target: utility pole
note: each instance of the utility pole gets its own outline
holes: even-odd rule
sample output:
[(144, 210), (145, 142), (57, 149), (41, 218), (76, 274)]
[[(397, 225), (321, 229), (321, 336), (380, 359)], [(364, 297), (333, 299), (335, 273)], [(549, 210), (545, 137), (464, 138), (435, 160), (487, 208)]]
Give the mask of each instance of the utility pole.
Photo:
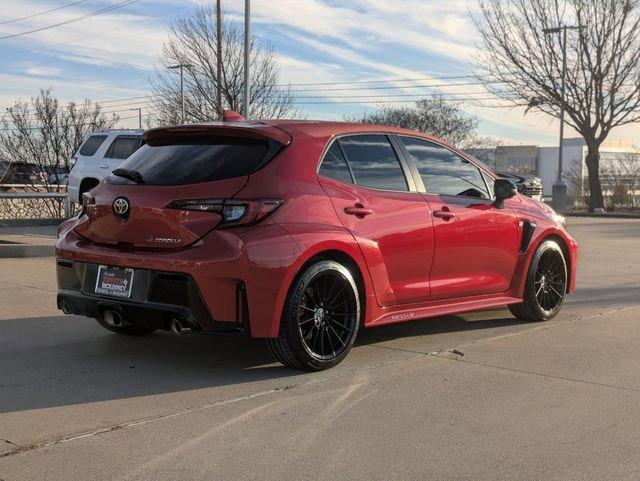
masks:
[(185, 108), (184, 85), (184, 77), (183, 68), (188, 68), (191, 66), (188, 64), (181, 64), (183, 63), (167, 67), (170, 69), (180, 69), (180, 80), (181, 102), (181, 123), (184, 124), (185, 122)]
[(221, 8), (221, 0), (217, 0), (216, 13), (216, 49), (217, 71), (216, 97), (218, 110), (221, 119), (223, 110), (222, 101), (221, 81), (222, 77), (222, 31)]
[(136, 110), (138, 111), (139, 125), (139, 129), (142, 129), (142, 108), (133, 108), (128, 110)]
[(245, 0), (245, 13), (244, 36), (244, 103), (243, 114), (245, 118), (249, 119), (249, 109), (250, 81), (249, 66), (250, 44), (251, 31), (250, 30), (250, 0)]
[(554, 208), (561, 212), (566, 210), (567, 198), (567, 187), (564, 182), (562, 177), (563, 171), (563, 151), (564, 129), (565, 103), (565, 94), (567, 61), (567, 30), (580, 30), (585, 27), (579, 26), (572, 26), (560, 25), (558, 27), (543, 29), (543, 34), (553, 34), (557, 33), (561, 34), (562, 58), (561, 98), (560, 107), (559, 151), (558, 160), (558, 168), (556, 182), (553, 186), (552, 196)]

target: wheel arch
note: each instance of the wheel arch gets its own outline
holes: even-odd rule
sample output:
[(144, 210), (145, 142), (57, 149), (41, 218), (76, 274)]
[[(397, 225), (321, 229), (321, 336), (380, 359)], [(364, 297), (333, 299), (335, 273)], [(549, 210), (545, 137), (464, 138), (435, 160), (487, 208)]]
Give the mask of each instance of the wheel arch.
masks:
[(281, 286), (274, 305), (273, 316), (267, 333), (257, 337), (277, 337), (279, 332), (281, 319), (286, 299), (295, 281), (308, 266), (319, 259), (326, 259), (333, 260), (342, 264), (349, 268), (353, 275), (358, 288), (362, 313), (361, 320), (363, 324), (372, 314), (370, 300), (373, 290), (368, 269), (357, 244), (350, 233), (341, 228), (328, 228), (320, 234), (317, 230), (314, 234), (314, 242), (306, 243), (309, 239), (304, 235), (296, 237), (293, 226), (287, 226), (287, 230), (297, 242), (299, 248), (306, 245), (297, 256), (296, 262), (289, 266), (288, 271), (282, 280)]
[(565, 289), (568, 294), (569, 288), (572, 282), (572, 261), (570, 252), (567, 244), (564, 238), (557, 234), (552, 234), (545, 237), (540, 243), (550, 240), (556, 242), (562, 251), (563, 255), (565, 259), (567, 270), (567, 280)]
[(94, 188), (100, 184), (100, 179), (93, 177), (84, 177), (80, 183), (78, 194), (79, 201), (82, 201), (82, 194)]

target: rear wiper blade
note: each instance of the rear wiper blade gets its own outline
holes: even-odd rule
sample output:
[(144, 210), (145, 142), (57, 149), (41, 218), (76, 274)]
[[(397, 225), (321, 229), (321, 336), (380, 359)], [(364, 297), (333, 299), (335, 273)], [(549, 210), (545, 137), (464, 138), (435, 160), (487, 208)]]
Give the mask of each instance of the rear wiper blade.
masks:
[(131, 180), (136, 183), (144, 183), (143, 176), (138, 172), (134, 170), (123, 168), (118, 168), (114, 170), (113, 169), (112, 174), (116, 176), (125, 178)]

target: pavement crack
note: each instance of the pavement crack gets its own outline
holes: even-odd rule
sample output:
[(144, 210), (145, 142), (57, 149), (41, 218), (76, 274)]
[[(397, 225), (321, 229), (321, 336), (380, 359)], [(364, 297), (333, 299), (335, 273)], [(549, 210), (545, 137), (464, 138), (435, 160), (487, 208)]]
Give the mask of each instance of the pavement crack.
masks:
[(9, 444), (17, 447), (18, 448), (22, 448), (23, 446), (21, 445), (6, 439), (1, 439), (1, 441), (3, 441), (7, 444)]
[(435, 356), (447, 360), (471, 365), (516, 373), (541, 377), (550, 379), (566, 381), (617, 390), (640, 393), (640, 388), (636, 388), (611, 384), (603, 383), (581, 379), (526, 370), (501, 366), (473, 361), (463, 359), (459, 357), (455, 358), (447, 357), (440, 355)]
[(140, 419), (64, 436), (25, 445), (9, 443), (17, 447), (0, 453), (0, 458), (6, 457), (51, 446), (91, 437), (112, 432), (117, 430), (130, 428), (213, 408), (260, 397), (275, 394), (297, 388), (326, 382), (364, 372), (395, 366), (415, 360), (418, 356), (387, 362), (373, 364), (341, 372), (331, 375), (307, 379), (297, 383), (293, 383), (222, 400)]

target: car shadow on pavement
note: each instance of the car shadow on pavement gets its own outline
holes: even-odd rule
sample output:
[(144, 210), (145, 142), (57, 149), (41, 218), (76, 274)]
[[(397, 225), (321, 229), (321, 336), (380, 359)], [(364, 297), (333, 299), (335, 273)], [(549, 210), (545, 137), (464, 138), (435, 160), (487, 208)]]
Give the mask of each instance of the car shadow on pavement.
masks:
[[(123, 336), (106, 331), (94, 321), (78, 316), (53, 317), (1, 320), (0, 328), (0, 413), (193, 390), (278, 380), (290, 384), (293, 378), (300, 380), (313, 375), (286, 368), (275, 362), (264, 342), (246, 337), (228, 336), (174, 335), (162, 332), (140, 337)], [(470, 320), (460, 316), (450, 316), (361, 330), (355, 346), (364, 346), (404, 337), (427, 336), (440, 333), (496, 328), (522, 322), (511, 318), (506, 320), (504, 310), (487, 313), (488, 319)], [(274, 387), (272, 382), (262, 385), (261, 389)], [(347, 361), (334, 370), (347, 369)]]

